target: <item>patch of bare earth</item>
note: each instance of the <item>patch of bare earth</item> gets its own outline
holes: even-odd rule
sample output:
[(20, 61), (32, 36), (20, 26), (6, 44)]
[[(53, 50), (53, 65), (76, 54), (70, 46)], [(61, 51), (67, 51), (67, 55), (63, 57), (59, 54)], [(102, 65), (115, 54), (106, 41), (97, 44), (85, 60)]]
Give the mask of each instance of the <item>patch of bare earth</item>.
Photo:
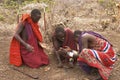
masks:
[[(33, 76), (35, 77), (37, 76), (40, 78), (37, 80), (88, 80), (85, 78), (89, 78), (93, 77), (93, 79), (95, 75), (88, 75), (81, 70), (77, 64), (73, 69), (69, 69), (61, 68), (62, 69), (57, 68), (57, 63), (56, 59), (51, 51), (51, 48), (50, 49), (50, 51), (46, 51), (46, 52), (48, 55), (50, 59), (50, 64), (48, 66), (44, 66), (37, 69), (32, 69), (26, 66), (16, 67), (10, 65), (9, 62), (9, 48), (10, 42), (12, 35), (10, 35), (13, 33), (12, 29), (9, 33), (9, 34), (5, 31), (4, 31), (1, 33), (0, 34), (0, 80), (35, 80), (17, 71), (12, 69), (11, 67), (17, 68), (19, 70), (23, 71), (23, 72)], [(120, 34), (113, 31), (109, 31), (105, 32), (99, 32), (108, 38), (113, 44), (116, 48), (119, 48), (120, 40)], [(119, 74), (120, 70), (120, 61), (117, 61), (117, 62), (113, 71), (111, 75), (109, 80), (119, 80), (120, 72)], [(50, 44), (50, 48), (51, 46), (51, 42)], [(3, 29), (5, 30), (7, 29)]]
[[(50, 64), (47, 66), (43, 66), (39, 68), (35, 69), (30, 68), (24, 65), (20, 67), (16, 67), (9, 64), (9, 50), (10, 42), (14, 33), (15, 28), (16, 24), (8, 24), (4, 22), (0, 22), (0, 80), (34, 80), (36, 80), (32, 78), (20, 72), (13, 69), (14, 68), (15, 68), (21, 71), (34, 77), (39, 77), (39, 79), (35, 79), (38, 80), (91, 80), (88, 78), (94, 78), (97, 76), (94, 74), (90, 75), (86, 74), (83, 70), (82, 71), (78, 65), (77, 65), (72, 69), (61, 68), (57, 68), (57, 62), (55, 57), (53, 53), (52, 52), (52, 44), (49, 40), (48, 47), (49, 48), (46, 52), (49, 57), (50, 61)], [(63, 13), (55, 11), (54, 12), (54, 19), (53, 23), (56, 23), (61, 21), (65, 22), (64, 21), (68, 20), (68, 22), (66, 22), (66, 25), (70, 28), (74, 30), (76, 29), (85, 30), (92, 30), (97, 32), (105, 36), (113, 45), (116, 51), (118, 51), (120, 48), (120, 33), (115, 31), (108, 27), (108, 28), (103, 31), (101, 27), (99, 21), (100, 17), (99, 13), (100, 14), (102, 10), (100, 8), (100, 12), (98, 9), (99, 9), (99, 5), (97, 4), (96, 0), (75, 0), (79, 2), (74, 2), (75, 6), (74, 4), (73, 6), (71, 6), (75, 8), (70, 8), (71, 10), (64, 8), (65, 10), (66, 11), (59, 9), (61, 7), (65, 7), (65, 3), (68, 6), (72, 5), (74, 0), (68, 0), (71, 1), (70, 4), (66, 3), (67, 0), (63, 0), (61, 1), (64, 1), (64, 5), (61, 4), (57, 5), (59, 8), (55, 7), (59, 11), (61, 10)], [(120, 57), (118, 55), (118, 60), (116, 63), (112, 73), (111, 74), (109, 80), (120, 80), (119, 75), (120, 77), (120, 63), (119, 59)], [(63, 16), (65, 11), (66, 12), (69, 11), (67, 15), (65, 16)], [(47, 29), (52, 31), (51, 28), (53, 27), (49, 26), (48, 25), (49, 29)], [(46, 36), (42, 30), (43, 36)], [(54, 0), (60, 2), (61, 0)], [(91, 13), (91, 9), (92, 7), (93, 11)], [(75, 11), (76, 6), (77, 7), (77, 9)], [(78, 4), (77, 6), (75, 5), (77, 4)], [(49, 32), (48, 36), (50, 34)], [(50, 35), (49, 37), (51, 37)], [(63, 6), (60, 6), (61, 5)]]

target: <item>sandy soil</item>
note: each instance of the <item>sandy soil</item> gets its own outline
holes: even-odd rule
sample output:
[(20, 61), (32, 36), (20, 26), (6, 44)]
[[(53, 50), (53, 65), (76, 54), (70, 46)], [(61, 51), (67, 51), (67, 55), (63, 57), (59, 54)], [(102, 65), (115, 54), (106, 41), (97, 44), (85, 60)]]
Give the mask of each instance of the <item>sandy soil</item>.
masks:
[[(35, 80), (31, 78), (11, 68), (17, 68), (17, 69), (22, 71), (23, 72), (33, 76), (37, 76), (40, 78), (37, 80), (89, 80), (88, 78), (94, 77), (93, 78), (97, 75), (88, 75), (81, 70), (77, 64), (73, 69), (69, 69), (63, 68), (61, 69), (57, 68), (57, 62), (51, 50), (52, 49), (51, 47), (49, 51), (46, 51), (50, 59), (50, 64), (48, 66), (44, 66), (37, 69), (32, 69), (24, 65), (20, 67), (11, 66), (9, 63), (9, 47), (11, 38), (13, 34), (13, 32), (14, 31), (10, 30), (6, 32), (2, 29), (6, 29), (5, 28), (1, 29), (4, 31), (0, 32), (0, 80)], [(120, 39), (120, 34), (116, 32), (112, 31), (107, 31), (103, 32), (99, 32), (108, 38), (113, 44), (113, 45), (116, 46), (114, 47), (119, 49)], [(120, 80), (119, 75), (120, 77), (120, 61), (117, 61), (114, 69), (111, 75), (109, 80)], [(51, 44), (50, 42), (49, 46)]]
[[(88, 78), (95, 78), (96, 76), (95, 74), (89, 75), (80, 69), (78, 65), (74, 65), (76, 66), (72, 69), (61, 68), (57, 68), (57, 62), (52, 52), (52, 42), (48, 43), (49, 47), (49, 50), (46, 51), (47, 55), (48, 55), (50, 60), (50, 64), (47, 66), (43, 66), (39, 68), (35, 69), (30, 68), (24, 65), (20, 67), (16, 67), (9, 64), (9, 48), (11, 39), (14, 33), (14, 29), (16, 24), (3, 24), (3, 22), (0, 22), (0, 80), (35, 80), (18, 71), (17, 71), (12, 68), (15, 68), (25, 73), (35, 77), (39, 77), (40, 78), (36, 80), (91, 80)], [(72, 8), (70, 9), (72, 10), (68, 10), (72, 12), (68, 12), (68, 16), (66, 16), (69, 21), (67, 24), (68, 27), (72, 29), (91, 30), (93, 30), (100, 33), (106, 37), (113, 45), (116, 51), (118, 51), (120, 48), (119, 46), (120, 42), (120, 32), (116, 32), (115, 30), (110, 30), (112, 29), (108, 27), (107, 29), (103, 31), (99, 23), (100, 15), (102, 11), (100, 10), (99, 12), (100, 7), (97, 3), (96, 0), (81, 0), (81, 5), (80, 3), (76, 9)], [(120, 63), (119, 59), (120, 57), (118, 55), (118, 60), (116, 63), (112, 73), (111, 74), (109, 80), (120, 80)], [(53, 19), (60, 22), (61, 20), (62, 22), (63, 17), (64, 11), (62, 11), (63, 13), (60, 14), (59, 17)], [(57, 5), (59, 8), (55, 7), (55, 8), (59, 10), (60, 6), (64, 8), (65, 2), (63, 6), (61, 6), (62, 4)], [(73, 4), (72, 2), (69, 4), (66, 2), (67, 6), (69, 6)], [(79, 3), (77, 2), (75, 3), (74, 3), (73, 7), (77, 4)], [(91, 9), (92, 7), (93, 11), (94, 12), (89, 12)], [(68, 1), (66, 0), (62, 0), (64, 1)], [(80, 8), (79, 6), (80, 4), (81, 6)], [(3, 12), (5, 11), (3, 10), (2, 10)], [(75, 0), (70, 0), (73, 1)], [(60, 20), (57, 19), (59, 19), (60, 17)], [(59, 1), (61, 0), (57, 0)], [(66, 8), (66, 12), (67, 10)], [(9, 19), (8, 17), (7, 19)], [(51, 29), (50, 27), (49, 29)], [(44, 34), (43, 36), (45, 36)], [(63, 16), (60, 16), (61, 15)], [(74, 16), (71, 16), (72, 15)], [(104, 16), (103, 17), (104, 19)]]

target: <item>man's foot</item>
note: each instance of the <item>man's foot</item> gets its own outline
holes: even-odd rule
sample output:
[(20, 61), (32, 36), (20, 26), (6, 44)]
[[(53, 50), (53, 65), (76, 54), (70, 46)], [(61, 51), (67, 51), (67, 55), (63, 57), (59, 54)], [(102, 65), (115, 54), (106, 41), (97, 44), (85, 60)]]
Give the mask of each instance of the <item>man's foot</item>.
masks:
[(99, 75), (98, 69), (96, 68), (91, 68), (91, 70), (90, 74), (93, 75), (91, 74), (95, 75)]
[(71, 68), (75, 67), (74, 66), (73, 62), (69, 62), (69, 67)]
[(71, 62), (68, 63), (62, 67), (65, 67), (63, 68), (69, 69), (74, 67), (73, 63), (69, 63)]
[(100, 75), (99, 73), (98, 76), (95, 80), (103, 80), (101, 76)]
[(59, 63), (58, 66), (58, 68), (63, 68), (63, 64), (61, 63)]
[(102, 77), (97, 77), (99, 78), (91, 78), (88, 80), (103, 80)]
[(103, 80), (101, 76), (100, 78), (94, 79), (97, 80)]

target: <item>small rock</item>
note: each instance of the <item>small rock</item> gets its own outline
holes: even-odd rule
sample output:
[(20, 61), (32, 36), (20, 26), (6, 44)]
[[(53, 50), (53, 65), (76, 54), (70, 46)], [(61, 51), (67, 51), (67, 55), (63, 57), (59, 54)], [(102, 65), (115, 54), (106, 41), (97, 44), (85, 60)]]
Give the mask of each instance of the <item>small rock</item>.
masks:
[(89, 80), (91, 79), (85, 78), (81, 79), (84, 80)]
[(49, 71), (50, 69), (50, 67), (46, 67), (45, 66), (44, 71)]

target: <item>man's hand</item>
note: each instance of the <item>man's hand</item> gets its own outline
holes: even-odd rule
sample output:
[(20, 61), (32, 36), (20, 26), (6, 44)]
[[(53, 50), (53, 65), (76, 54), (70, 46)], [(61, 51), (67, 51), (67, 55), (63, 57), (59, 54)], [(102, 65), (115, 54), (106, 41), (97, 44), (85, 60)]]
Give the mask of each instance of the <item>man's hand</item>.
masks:
[(29, 52), (33, 52), (34, 50), (34, 49), (31, 45), (27, 44), (26, 47), (26, 48)]
[(60, 49), (58, 51), (62, 53), (66, 53), (66, 50), (64, 48), (60, 47)]
[(71, 50), (72, 49), (68, 46), (63, 47), (65, 48), (66, 52), (70, 52)]
[(57, 51), (58, 53), (59, 54), (65, 57), (67, 54), (66, 50), (64, 48), (60, 47), (61, 48)]
[(44, 43), (39, 42), (39, 44), (42, 48), (47, 49), (47, 45)]

